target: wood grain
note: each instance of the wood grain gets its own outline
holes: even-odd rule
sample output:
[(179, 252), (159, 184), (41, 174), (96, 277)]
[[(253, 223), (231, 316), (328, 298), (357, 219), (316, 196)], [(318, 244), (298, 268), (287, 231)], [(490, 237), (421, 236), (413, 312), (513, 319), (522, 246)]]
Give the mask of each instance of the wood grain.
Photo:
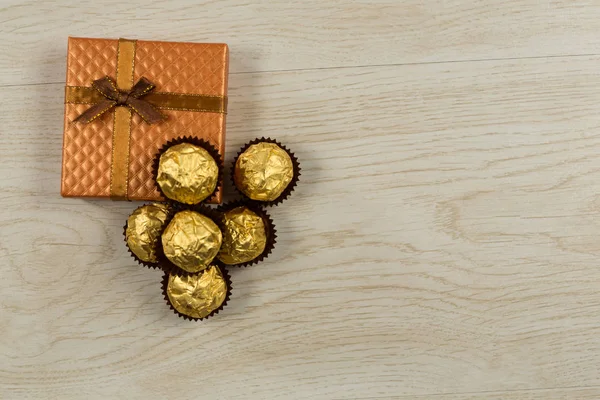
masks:
[[(16, 393), (49, 393), (64, 399), (70, 388), (98, 388), (98, 395), (113, 397), (127, 386), (138, 395), (186, 396), (199, 372), (212, 383), (212, 394), (226, 396), (343, 398), (600, 385), (597, 366), (600, 361), (598, 281), (597, 207), (600, 171), (595, 162), (600, 140), (596, 132), (600, 81), (596, 76), (599, 57), (377, 68), (249, 74), (232, 76), (228, 151), (231, 157), (235, 148), (254, 136), (271, 135), (290, 145), (304, 163), (303, 181), (293, 198), (272, 212), (282, 237), (274, 255), (263, 266), (234, 271), (235, 293), (228, 311), (206, 324), (182, 324), (161, 302), (157, 273), (134, 266), (122, 245), (121, 228), (132, 204), (59, 198), (61, 84), (5, 88), (1, 125), (12, 134), (1, 137), (3, 179), (1, 201), (3, 278), (3, 348), (1, 381)], [(168, 380), (189, 383), (174, 389)], [(36, 118), (29, 118), (31, 108), (41, 112)], [(226, 369), (228, 382), (218, 379)]]
[(403, 0), (314, 0), (292, 1), (255, 0), (191, 1), (187, 0), (105, 1), (28, 1), (5, 0), (0, 3), (0, 85), (64, 82), (66, 39), (68, 35), (94, 37), (127, 37), (141, 39), (223, 42), (230, 44), (232, 58), (231, 73), (316, 68), (323, 68), (507, 58), (596, 54), (600, 54), (600, 3), (588, 0), (550, 1), (528, 0), (445, 1)]
[[(593, 42), (573, 39), (574, 32), (594, 32), (596, 6), (587, 2), (477, 2), (406, 2), (402, 3), (328, 1), (320, 10), (312, 2), (278, 3), (205, 2), (204, 9), (151, 2), (146, 8), (107, 2), (108, 8), (141, 19), (127, 27), (55, 1), (37, 6), (3, 2), (0, 30), (30, 50), (52, 42), (48, 51), (30, 56), (43, 63), (15, 62), (18, 53), (2, 47), (0, 83), (17, 82), (2, 86), (0, 126), (0, 399), (298, 399), (571, 400), (600, 398), (600, 305), (599, 282), (600, 136), (600, 56), (567, 56), (569, 44), (577, 52), (592, 51)], [(159, 288), (160, 273), (134, 265), (121, 239), (123, 222), (137, 204), (59, 198), (63, 96), (61, 77), (66, 32), (88, 27), (87, 16), (95, 16), (97, 34), (107, 35), (117, 27), (147, 34), (145, 23), (169, 16), (156, 35), (173, 28), (167, 39), (191, 39), (199, 21), (207, 21), (206, 31), (237, 31), (239, 48), (271, 47), (272, 53), (255, 53), (256, 65), (247, 64), (242, 51), (232, 58), (237, 73), (231, 74), (227, 159), (246, 141), (261, 135), (277, 138), (293, 149), (303, 164), (302, 180), (291, 198), (271, 212), (280, 234), (275, 252), (260, 266), (231, 271), (235, 289), (229, 306), (215, 318), (196, 325), (179, 319), (164, 305)], [(506, 47), (502, 51), (465, 41), (444, 55), (456, 61), (477, 56), (491, 60), (378, 66), (381, 58), (388, 15), (407, 13), (406, 21), (416, 19), (418, 3), (423, 10), (456, 6), (480, 12), (457, 20), (453, 33), (478, 36), (466, 21), (495, 20)], [(380, 22), (349, 29), (346, 42), (320, 45), (344, 47), (352, 58), (360, 45), (366, 51), (351, 62), (331, 52), (331, 59), (311, 58), (318, 50), (300, 46), (300, 39), (323, 31), (299, 23), (314, 14), (315, 27), (330, 6), (354, 11), (336, 21), (346, 24), (366, 9), (381, 16)], [(274, 34), (263, 44), (269, 28), (259, 25), (269, 18), (296, 33), (287, 53), (279, 51), (285, 40)], [(443, 47), (439, 37), (425, 29), (419, 62)], [(516, 43), (508, 32), (529, 17), (532, 23), (514, 35), (530, 35), (528, 43)], [(387, 32), (418, 47), (417, 37), (401, 26)], [(554, 10), (567, 10), (561, 21), (580, 21), (552, 31)], [(296, 46), (302, 70), (282, 71)], [(216, 10), (220, 22), (205, 17)], [(248, 20), (257, 24), (242, 35)], [(535, 58), (490, 59), (529, 55)], [(276, 14), (282, 7), (296, 12)], [(251, 12), (256, 6), (268, 15)]]
[[(432, 395), (418, 396), (398, 396), (390, 397), (390, 399), (408, 399), (421, 400), (430, 399), (435, 400), (439, 399), (448, 400), (478, 400), (482, 399), (491, 400), (559, 400), (594, 400), (598, 398), (599, 388), (558, 388), (560, 389), (542, 390), (532, 390), (500, 392), (492, 392), (470, 393)], [(371, 397), (370, 399), (375, 399), (379, 400), (385, 398), (375, 398)]]

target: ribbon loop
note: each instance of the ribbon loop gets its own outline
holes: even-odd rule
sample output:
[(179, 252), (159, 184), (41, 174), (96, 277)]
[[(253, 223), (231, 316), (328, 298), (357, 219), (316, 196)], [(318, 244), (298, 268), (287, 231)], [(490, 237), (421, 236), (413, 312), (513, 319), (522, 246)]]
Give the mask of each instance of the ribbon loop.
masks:
[(133, 97), (138, 98), (145, 95), (151, 91), (155, 88), (154, 84), (144, 77), (142, 77), (132, 88), (130, 92), (130, 93)]
[(148, 102), (140, 98), (152, 91), (156, 87), (150, 81), (143, 77), (128, 91), (119, 91), (112, 79), (108, 76), (94, 81), (92, 85), (105, 99), (101, 100), (85, 111), (74, 120), (89, 123), (116, 106), (127, 106), (135, 112), (139, 114), (143, 120), (150, 124), (154, 124), (166, 118)]

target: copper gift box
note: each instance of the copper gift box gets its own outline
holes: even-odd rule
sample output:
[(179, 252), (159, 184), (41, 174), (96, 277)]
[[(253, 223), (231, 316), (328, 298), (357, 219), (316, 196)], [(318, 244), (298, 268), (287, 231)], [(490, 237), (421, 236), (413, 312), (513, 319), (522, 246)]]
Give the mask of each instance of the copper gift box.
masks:
[[(198, 137), (213, 144), (223, 159), (225, 143), (225, 118), (227, 99), (228, 69), (228, 49), (226, 44), (212, 44), (79, 38), (69, 38), (68, 49), (65, 100), (63, 157), (61, 194), (66, 197), (88, 197), (139, 200), (163, 200), (153, 182), (152, 169), (153, 159), (159, 148), (169, 140), (184, 136)], [(145, 90), (139, 99), (151, 104), (165, 119), (150, 124), (135, 106), (125, 104), (128, 97), (142, 81), (153, 86), (150, 90)], [(107, 77), (119, 95), (118, 100), (91, 87), (93, 82)], [(109, 104), (113, 100), (112, 106), (101, 112), (88, 124), (79, 117), (92, 107), (98, 110), (100, 104)], [(221, 203), (222, 185), (211, 202)]]

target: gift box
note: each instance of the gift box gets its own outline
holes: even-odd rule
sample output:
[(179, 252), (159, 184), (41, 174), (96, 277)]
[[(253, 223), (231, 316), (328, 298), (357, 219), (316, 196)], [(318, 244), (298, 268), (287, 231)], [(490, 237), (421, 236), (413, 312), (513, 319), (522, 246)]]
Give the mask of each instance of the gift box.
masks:
[[(111, 198), (117, 200), (164, 200), (157, 189), (153, 178), (153, 160), (159, 149), (170, 140), (188, 136), (206, 140), (216, 148), (223, 162), (224, 156), (228, 74), (228, 47), (224, 44), (218, 44), (78, 38), (69, 38), (68, 46), (65, 101), (62, 176), (61, 194), (66, 197), (82, 197)], [(222, 181), (219, 189), (208, 202), (220, 204), (222, 195)]]

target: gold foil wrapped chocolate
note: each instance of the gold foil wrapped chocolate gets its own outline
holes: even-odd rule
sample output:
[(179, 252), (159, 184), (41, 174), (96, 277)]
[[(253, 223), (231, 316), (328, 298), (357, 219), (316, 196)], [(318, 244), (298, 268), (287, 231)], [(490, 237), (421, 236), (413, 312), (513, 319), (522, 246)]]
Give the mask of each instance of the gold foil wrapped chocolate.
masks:
[(156, 181), (164, 195), (171, 200), (187, 204), (197, 204), (207, 198), (215, 191), (218, 181), (219, 169), (216, 161), (206, 149), (190, 143), (181, 143), (168, 148), (160, 157)]
[(228, 283), (220, 269), (216, 266), (211, 266), (203, 272), (195, 275), (181, 276), (169, 274), (165, 290), (168, 300), (174, 309), (179, 313), (192, 318), (198, 319), (207, 317), (222, 306), (227, 297), (228, 287)]
[(137, 208), (128, 218), (125, 234), (127, 244), (132, 253), (142, 261), (152, 263), (156, 263), (158, 260), (155, 251), (155, 247), (159, 238), (165, 222), (167, 221), (169, 210), (165, 204), (155, 204), (147, 205)]
[(162, 241), (163, 251), (166, 257), (174, 264), (185, 271), (192, 273), (196, 273), (205, 270), (218, 253), (222, 242), (222, 234), (219, 228), (210, 218), (195, 211), (186, 210), (176, 213), (162, 234)]
[(224, 263), (230, 265), (246, 263), (256, 258), (262, 254), (265, 249), (267, 242), (267, 232), (263, 218), (259, 215), (246, 207), (240, 206), (228, 211), (223, 214), (223, 222), (224, 228), (222, 245), (217, 258)]
[(292, 160), (289, 154), (277, 144), (268, 142), (259, 142), (248, 147), (237, 159), (234, 170), (234, 181), (239, 190), (252, 200), (263, 201), (274, 201), (281, 195), (294, 178), (294, 168)]

